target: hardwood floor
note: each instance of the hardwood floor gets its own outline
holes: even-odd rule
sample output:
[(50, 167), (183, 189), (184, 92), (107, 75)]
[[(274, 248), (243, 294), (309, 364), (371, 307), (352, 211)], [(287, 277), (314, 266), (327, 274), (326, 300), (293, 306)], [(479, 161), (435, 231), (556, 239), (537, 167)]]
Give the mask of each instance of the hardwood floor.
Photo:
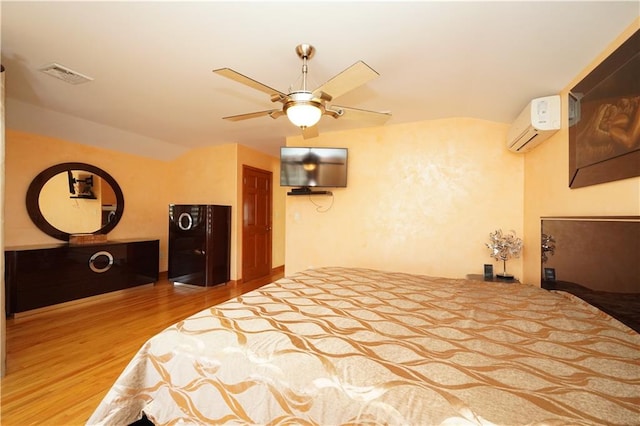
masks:
[(164, 279), (156, 283), (17, 315), (7, 321), (7, 374), (1, 381), (1, 424), (6, 426), (21, 425), (84, 425), (87, 420), (125, 367), (146, 340), (177, 321), (211, 306), (252, 290), (281, 277), (283, 273), (279, 272), (267, 277), (245, 283), (206, 288), (193, 286), (175, 285)]

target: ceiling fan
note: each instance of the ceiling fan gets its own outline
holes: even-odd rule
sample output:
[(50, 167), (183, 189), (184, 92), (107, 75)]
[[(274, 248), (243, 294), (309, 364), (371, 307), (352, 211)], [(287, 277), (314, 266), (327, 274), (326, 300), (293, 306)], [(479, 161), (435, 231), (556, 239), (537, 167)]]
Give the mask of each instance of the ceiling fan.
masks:
[(379, 112), (328, 104), (334, 99), (358, 87), (379, 76), (377, 72), (360, 60), (312, 91), (308, 90), (307, 85), (308, 61), (314, 56), (315, 48), (308, 44), (301, 44), (296, 47), (296, 53), (303, 60), (302, 71), (302, 86), (300, 90), (292, 90), (286, 94), (263, 84), (229, 68), (216, 69), (212, 72), (268, 94), (272, 102), (282, 102), (282, 108), (224, 117), (223, 119), (231, 121), (237, 121), (265, 116), (269, 116), (274, 119), (286, 115), (293, 124), (301, 128), (304, 139), (318, 136), (317, 123), (324, 114), (336, 118), (343, 118), (367, 121), (375, 125), (383, 125), (391, 116), (391, 112)]

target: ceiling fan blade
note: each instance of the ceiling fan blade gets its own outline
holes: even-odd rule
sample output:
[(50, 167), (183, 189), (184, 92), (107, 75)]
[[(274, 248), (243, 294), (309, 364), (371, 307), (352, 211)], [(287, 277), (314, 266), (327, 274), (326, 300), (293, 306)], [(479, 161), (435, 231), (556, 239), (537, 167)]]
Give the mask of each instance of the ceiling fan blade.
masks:
[[(229, 68), (214, 69), (213, 72), (217, 74), (225, 77), (250, 87), (257, 90), (264, 92), (271, 96), (274, 102), (286, 97), (286, 94), (279, 91), (263, 84), (246, 76), (235, 71)], [(273, 99), (275, 94), (275, 100)]]
[(343, 118), (351, 120), (355, 120), (366, 121), (373, 124), (382, 125), (391, 118), (392, 114), (389, 112), (380, 112), (360, 109), (333, 105), (329, 108), (327, 108), (326, 115), (334, 115), (335, 118)]
[(274, 119), (275, 119), (285, 114), (279, 109), (275, 109), (273, 110), (269, 110), (256, 112), (237, 115), (224, 117), (222, 118), (229, 121), (238, 121), (255, 118), (265, 116), (269, 116)]
[(366, 83), (379, 76), (379, 74), (365, 63), (361, 61), (359, 61), (354, 64), (332, 78), (319, 87), (313, 92), (315, 96), (320, 97), (321, 94), (328, 95), (333, 99), (334, 99)]
[(318, 128), (317, 124), (313, 126), (304, 128), (302, 130), (303, 139), (307, 139), (314, 138), (319, 136)]

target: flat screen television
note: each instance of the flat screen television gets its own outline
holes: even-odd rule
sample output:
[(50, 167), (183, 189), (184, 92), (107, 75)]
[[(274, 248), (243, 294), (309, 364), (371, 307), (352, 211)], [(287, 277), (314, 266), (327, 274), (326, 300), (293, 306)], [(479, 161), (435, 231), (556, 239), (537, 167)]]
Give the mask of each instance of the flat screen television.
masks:
[(291, 147), (281, 147), (280, 156), (280, 186), (307, 188), (314, 187), (331, 187), (338, 188), (347, 186), (347, 166), (348, 152), (347, 148)]

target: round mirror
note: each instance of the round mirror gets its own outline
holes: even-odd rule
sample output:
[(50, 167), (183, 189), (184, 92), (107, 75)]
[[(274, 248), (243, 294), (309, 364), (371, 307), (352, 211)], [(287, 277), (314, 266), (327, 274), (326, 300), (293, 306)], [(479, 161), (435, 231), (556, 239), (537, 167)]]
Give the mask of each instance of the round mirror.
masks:
[(50, 167), (36, 176), (28, 188), (26, 199), (27, 211), (34, 224), (42, 231), (57, 239), (68, 241), (71, 234), (105, 234), (112, 230), (121, 219), (124, 208), (124, 199), (122, 191), (116, 181), (104, 170), (86, 163), (64, 163)]

